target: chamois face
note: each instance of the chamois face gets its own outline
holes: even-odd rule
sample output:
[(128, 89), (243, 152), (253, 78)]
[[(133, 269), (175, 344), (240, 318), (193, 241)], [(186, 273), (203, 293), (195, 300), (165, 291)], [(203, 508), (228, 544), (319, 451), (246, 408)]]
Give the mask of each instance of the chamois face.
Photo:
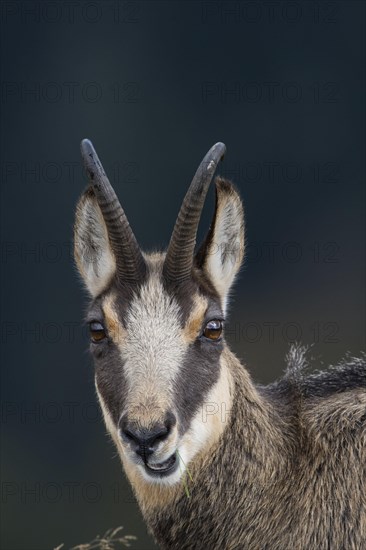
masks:
[[(167, 253), (143, 254), (137, 246), (123, 211), (119, 205), (90, 142), (84, 141), (82, 150), (90, 178), (94, 184), (85, 191), (77, 206), (75, 229), (75, 258), (80, 273), (92, 298), (86, 320), (90, 328), (90, 348), (95, 364), (95, 384), (107, 427), (118, 449), (130, 480), (137, 478), (148, 483), (174, 484), (179, 480), (189, 462), (206, 446), (220, 435), (225, 419), (207, 413), (226, 396), (230, 402), (230, 383), (222, 357), (227, 294), (241, 263), (244, 241), (242, 204), (230, 182), (220, 179), (216, 181), (216, 209), (213, 223), (205, 241), (195, 256), (193, 252), (199, 214), (193, 225), (181, 229), (177, 223)], [(197, 200), (203, 204), (202, 181), (206, 175), (201, 169)], [(180, 230), (184, 235), (183, 243), (192, 241), (191, 250), (185, 250), (180, 239)], [(101, 188), (107, 180), (108, 202), (101, 193)], [(203, 165), (213, 173), (217, 160), (212, 166), (210, 159)], [(126, 234), (117, 233), (121, 224)], [(98, 177), (105, 180), (98, 187)]]

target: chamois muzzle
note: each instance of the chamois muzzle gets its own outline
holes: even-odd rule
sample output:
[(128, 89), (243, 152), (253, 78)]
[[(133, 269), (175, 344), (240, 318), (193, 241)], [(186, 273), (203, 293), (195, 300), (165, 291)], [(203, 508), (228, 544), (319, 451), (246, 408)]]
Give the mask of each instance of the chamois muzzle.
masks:
[(171, 433), (176, 423), (176, 417), (171, 413), (167, 413), (164, 423), (157, 423), (149, 428), (145, 428), (135, 422), (129, 422), (127, 415), (122, 416), (119, 425), (121, 437), (124, 442), (129, 445), (132, 450), (143, 460), (146, 469), (150, 475), (166, 475), (171, 473), (177, 466), (177, 457), (175, 452), (162, 462), (157, 462), (154, 456), (160, 443), (166, 441)]
[(128, 283), (138, 283), (142, 281), (146, 272), (146, 265), (139, 246), (129, 224), (126, 216), (112, 187), (94, 148), (90, 140), (84, 138), (81, 143), (81, 153), (86, 171), (106, 225), (109, 239), (116, 260), (117, 276), (120, 281)]
[(225, 145), (219, 142), (212, 147), (205, 156), (196, 172), (184, 199), (179, 213), (176, 222), (168, 248), (163, 269), (163, 274), (166, 280), (173, 283), (180, 283), (189, 278), (193, 264), (193, 258), (196, 241), (197, 230), (207, 192), (218, 163), (223, 157), (226, 151)]

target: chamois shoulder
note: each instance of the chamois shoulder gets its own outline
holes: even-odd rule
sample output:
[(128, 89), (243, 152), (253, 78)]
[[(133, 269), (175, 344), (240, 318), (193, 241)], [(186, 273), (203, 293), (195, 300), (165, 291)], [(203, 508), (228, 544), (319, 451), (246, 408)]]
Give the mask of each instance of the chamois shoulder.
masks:
[(354, 357), (348, 354), (337, 365), (330, 365), (327, 369), (310, 372), (311, 364), (308, 359), (307, 347), (301, 346), (292, 346), (287, 356), (287, 366), (284, 376), (279, 380), (274, 383), (267, 386), (267, 392), (274, 395), (292, 395), (306, 399), (328, 397), (332, 395), (359, 389), (366, 391), (366, 353), (361, 353), (360, 357)]

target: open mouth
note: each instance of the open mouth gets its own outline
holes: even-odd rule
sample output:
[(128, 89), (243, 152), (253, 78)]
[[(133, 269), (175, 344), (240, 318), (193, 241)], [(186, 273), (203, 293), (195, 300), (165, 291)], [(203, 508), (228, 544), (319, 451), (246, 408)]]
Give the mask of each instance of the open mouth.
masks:
[(153, 464), (145, 462), (145, 468), (150, 475), (160, 476), (161, 477), (170, 474), (176, 470), (178, 466), (178, 459), (176, 451), (175, 453), (168, 458), (168, 459), (161, 463), (155, 463)]

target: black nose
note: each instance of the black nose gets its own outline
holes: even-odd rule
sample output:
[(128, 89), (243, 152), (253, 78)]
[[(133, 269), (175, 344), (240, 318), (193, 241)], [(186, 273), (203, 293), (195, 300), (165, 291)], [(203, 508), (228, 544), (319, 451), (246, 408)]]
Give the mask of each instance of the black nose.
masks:
[(164, 422), (165, 423), (158, 423), (151, 427), (145, 428), (140, 425), (135, 421), (129, 422), (127, 415), (124, 415), (121, 419), (119, 425), (122, 439), (125, 441), (130, 443), (135, 452), (145, 459), (149, 456), (154, 453), (159, 442), (166, 440), (173, 428), (176, 422), (175, 416), (171, 413), (168, 413)]

